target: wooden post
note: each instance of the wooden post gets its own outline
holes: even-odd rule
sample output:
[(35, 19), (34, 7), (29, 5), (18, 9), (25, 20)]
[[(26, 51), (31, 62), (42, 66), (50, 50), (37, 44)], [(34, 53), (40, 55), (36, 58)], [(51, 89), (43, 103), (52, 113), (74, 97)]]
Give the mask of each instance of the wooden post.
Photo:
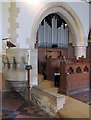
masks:
[(30, 69), (28, 69), (27, 72), (28, 76), (27, 74), (28, 78), (28, 87), (27, 85), (28, 91), (28, 100), (30, 100)]
[(30, 65), (26, 65), (25, 70), (26, 68), (27, 72), (28, 84), (27, 88), (28, 90), (28, 100), (30, 100), (30, 71), (32, 68), (32, 66)]

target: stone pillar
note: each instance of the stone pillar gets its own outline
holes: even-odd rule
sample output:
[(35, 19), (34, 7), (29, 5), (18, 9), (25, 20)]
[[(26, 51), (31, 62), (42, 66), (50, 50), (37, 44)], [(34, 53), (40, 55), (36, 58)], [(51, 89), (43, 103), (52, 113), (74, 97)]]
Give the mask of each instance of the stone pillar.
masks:
[(85, 59), (86, 57), (86, 46), (74, 46), (75, 54), (75, 55), (77, 59), (83, 55)]

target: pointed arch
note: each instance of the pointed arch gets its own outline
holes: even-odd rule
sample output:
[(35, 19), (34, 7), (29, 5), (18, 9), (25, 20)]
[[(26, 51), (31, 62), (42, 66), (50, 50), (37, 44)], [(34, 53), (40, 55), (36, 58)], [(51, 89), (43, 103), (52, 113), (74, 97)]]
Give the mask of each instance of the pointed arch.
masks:
[(83, 28), (79, 19), (75, 12), (72, 10), (72, 7), (71, 9), (67, 3), (60, 2), (56, 2), (58, 3), (49, 3), (42, 9), (41, 10), (37, 15), (35, 19), (32, 27), (31, 38), (32, 39), (34, 40), (34, 43), (36, 43), (36, 34), (39, 27), (39, 25), (44, 18), (48, 15), (52, 13), (56, 13), (60, 15), (67, 23), (69, 27), (70, 31), (71, 30), (73, 42), (74, 43), (72, 44), (77, 46), (82, 44), (83, 46), (84, 44), (84, 35)]

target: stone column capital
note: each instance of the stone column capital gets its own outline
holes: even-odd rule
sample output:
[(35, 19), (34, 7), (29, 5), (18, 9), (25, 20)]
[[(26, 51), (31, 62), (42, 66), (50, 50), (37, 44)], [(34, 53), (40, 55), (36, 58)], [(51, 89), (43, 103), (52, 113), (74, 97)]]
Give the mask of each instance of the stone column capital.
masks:
[(75, 55), (77, 59), (82, 56), (84, 56), (85, 59), (86, 57), (86, 46), (78, 45), (80, 46), (74, 46), (75, 54)]
[(75, 47), (87, 47), (88, 45), (88, 43), (87, 43), (80, 42), (72, 45)]
[(79, 46), (87, 47), (88, 46), (88, 42), (87, 38), (84, 37), (84, 40), (80, 41), (82, 40), (78, 40), (74, 42), (73, 43), (74, 48), (76, 46), (81, 47)]

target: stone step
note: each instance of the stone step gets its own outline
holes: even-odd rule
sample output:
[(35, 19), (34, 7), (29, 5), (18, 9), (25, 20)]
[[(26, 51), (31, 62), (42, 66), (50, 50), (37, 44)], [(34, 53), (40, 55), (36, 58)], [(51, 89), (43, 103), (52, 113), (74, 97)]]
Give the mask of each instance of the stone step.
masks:
[(50, 91), (52, 92), (57, 93), (58, 93), (58, 88), (56, 87), (50, 87), (46, 89)]
[(43, 88), (53, 87), (54, 85), (55, 84), (51, 81), (47, 80), (42, 80), (44, 81), (40, 81), (42, 82), (38, 85), (41, 86)]
[(38, 74), (38, 84), (39, 84), (44, 80), (44, 76), (42, 74)]
[(47, 112), (53, 115), (55, 115), (58, 110), (63, 108), (63, 107), (65, 103), (65, 99), (64, 95), (63, 95), (49, 91), (48, 89), (45, 89), (39, 86), (33, 86), (31, 90), (31, 100), (37, 104), (43, 109)]

